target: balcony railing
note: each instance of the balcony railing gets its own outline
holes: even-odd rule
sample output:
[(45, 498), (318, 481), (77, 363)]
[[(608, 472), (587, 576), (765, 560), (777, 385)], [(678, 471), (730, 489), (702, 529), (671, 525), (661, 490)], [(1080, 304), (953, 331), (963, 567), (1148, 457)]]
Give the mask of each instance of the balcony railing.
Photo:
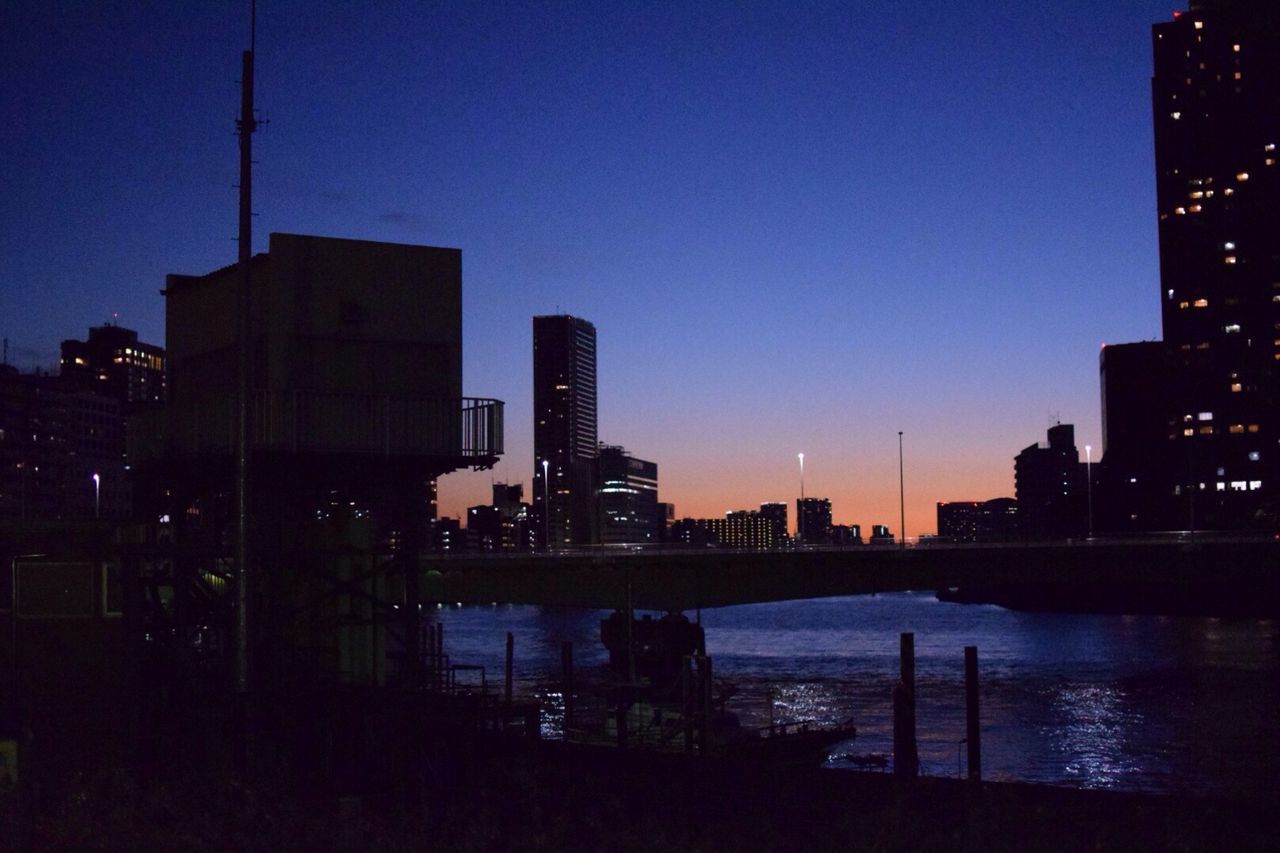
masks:
[[(424, 398), (292, 391), (255, 393), (250, 433), (254, 449), (300, 453), (343, 453), (464, 458), (479, 463), (503, 453), (503, 401), (475, 398)], [(237, 419), (234, 398), (182, 406), (173, 404), (138, 417), (130, 425), (130, 458), (140, 462), (165, 456), (219, 455), (234, 452)]]

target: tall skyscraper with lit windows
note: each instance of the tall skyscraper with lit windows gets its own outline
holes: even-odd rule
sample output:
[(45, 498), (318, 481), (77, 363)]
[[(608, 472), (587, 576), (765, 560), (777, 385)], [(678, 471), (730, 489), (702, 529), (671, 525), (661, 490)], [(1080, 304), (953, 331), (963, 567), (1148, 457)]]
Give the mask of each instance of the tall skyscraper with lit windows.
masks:
[(1277, 495), (1280, 456), (1277, 391), (1280, 368), (1280, 123), (1280, 7), (1271, 0), (1203, 0), (1153, 28), (1153, 101), (1163, 337), (1172, 357), (1176, 379), (1170, 386), (1173, 408), (1169, 431), (1176, 490), (1196, 502), (1197, 525), (1236, 527)]
[(538, 543), (555, 548), (598, 542), (598, 527), (595, 509), (595, 465), (598, 448), (597, 420), (596, 329), (589, 321), (568, 315), (534, 316), (533, 322), (534, 477), (532, 495), (538, 529)]

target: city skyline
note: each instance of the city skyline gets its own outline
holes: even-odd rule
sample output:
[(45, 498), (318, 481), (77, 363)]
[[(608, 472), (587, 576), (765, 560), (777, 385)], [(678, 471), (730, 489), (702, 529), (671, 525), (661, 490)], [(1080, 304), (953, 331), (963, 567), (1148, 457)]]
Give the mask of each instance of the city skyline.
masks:
[[(584, 6), (505, 10), (395, 5), (369, 14), (264, 2), (258, 12), (258, 104), (271, 125), (256, 140), (257, 252), (273, 230), (458, 247), (464, 252), (464, 390), (507, 401), (507, 454), (494, 470), (441, 479), (441, 513), (457, 516), (484, 500), (491, 480), (527, 483), (532, 455), (529, 316), (564, 312), (589, 319), (599, 330), (600, 433), (656, 462), (678, 517), (707, 516), (799, 495), (796, 452), (806, 453), (806, 492), (831, 498), (835, 523), (897, 524), (896, 435), (904, 430), (908, 536), (933, 531), (935, 502), (1012, 495), (1013, 455), (1056, 420), (1077, 425), (1078, 444), (1099, 447), (1097, 345), (1159, 337), (1150, 90), (1150, 25), (1170, 17), (1168, 5), (1082, 3), (1055, 9), (1003, 8), (1003, 4), (816, 4), (803, 9), (654, 6), (640, 12)], [(54, 4), (21, 9), (7, 35), (4, 153), (13, 167), (3, 225), (3, 313), (12, 362), (53, 366), (57, 342), (110, 318), (159, 343), (164, 273), (200, 272), (234, 260), (236, 60), (247, 39), (244, 9), (156, 10), (144, 21)]]

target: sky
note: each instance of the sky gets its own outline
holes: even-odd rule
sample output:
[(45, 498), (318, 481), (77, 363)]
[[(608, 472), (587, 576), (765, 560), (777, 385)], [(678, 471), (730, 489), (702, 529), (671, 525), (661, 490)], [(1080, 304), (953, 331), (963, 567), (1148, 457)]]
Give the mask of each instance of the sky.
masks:
[[(1057, 422), (1076, 424), (1077, 445), (1100, 458), (1099, 345), (1160, 337), (1150, 90), (1150, 27), (1176, 8), (1165, 2), (1085, 0), (1053, 5), (995, 1), (695, 2), (258, 2), (255, 100), (266, 125), (255, 137), (254, 251), (265, 251), (272, 230), (456, 247), (463, 251), (464, 393), (506, 401), (506, 455), (492, 471), (452, 473), (439, 481), (443, 514), (488, 501), (492, 481), (532, 482), (531, 316), (574, 313), (597, 326), (600, 439), (658, 464), (660, 500), (674, 502), (677, 517), (715, 515), (799, 496), (801, 451), (806, 496), (831, 498), (835, 522), (899, 526), (899, 430), (908, 537), (936, 530), (935, 502), (1013, 495), (1013, 457)], [(248, 45), (248, 2), (96, 4), (10, 0), (0, 14), (0, 325), (12, 363), (26, 369), (55, 366), (59, 342), (112, 319), (162, 344), (165, 273), (203, 273), (235, 261), (239, 52)]]

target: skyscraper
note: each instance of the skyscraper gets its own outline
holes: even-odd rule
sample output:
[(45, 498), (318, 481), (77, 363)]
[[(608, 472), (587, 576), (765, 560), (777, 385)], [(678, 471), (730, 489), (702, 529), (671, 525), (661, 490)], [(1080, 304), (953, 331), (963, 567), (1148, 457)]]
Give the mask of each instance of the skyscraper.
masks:
[(597, 446), (596, 328), (588, 321), (567, 315), (535, 316), (533, 320), (533, 358), (534, 460), (533, 497), (539, 529), (539, 542), (545, 546), (556, 547), (594, 543), (598, 540), (594, 495)]
[[(1274, 520), (1280, 475), (1280, 407), (1277, 400), (1280, 351), (1280, 157), (1280, 7), (1271, 0), (1201, 0), (1153, 27), (1153, 106), (1163, 343), (1128, 352), (1111, 347), (1104, 349), (1105, 514), (1113, 528), (1149, 529), (1154, 526), (1233, 528)], [(1138, 406), (1139, 398), (1151, 404), (1155, 413)]]
[(1255, 0), (1201, 0), (1188, 11), (1153, 27), (1154, 68), (1153, 95), (1163, 330), (1178, 372), (1175, 415), (1182, 423), (1172, 431), (1174, 455), (1184, 473), (1176, 485), (1206, 494), (1198, 499), (1202, 523), (1232, 527), (1276, 495), (1280, 431), (1277, 422), (1277, 370), (1280, 366), (1280, 170), (1280, 16), (1275, 3)]
[(601, 445), (597, 459), (598, 485), (597, 497), (599, 532), (600, 544), (641, 544), (658, 542), (657, 464), (631, 456), (621, 447)]

